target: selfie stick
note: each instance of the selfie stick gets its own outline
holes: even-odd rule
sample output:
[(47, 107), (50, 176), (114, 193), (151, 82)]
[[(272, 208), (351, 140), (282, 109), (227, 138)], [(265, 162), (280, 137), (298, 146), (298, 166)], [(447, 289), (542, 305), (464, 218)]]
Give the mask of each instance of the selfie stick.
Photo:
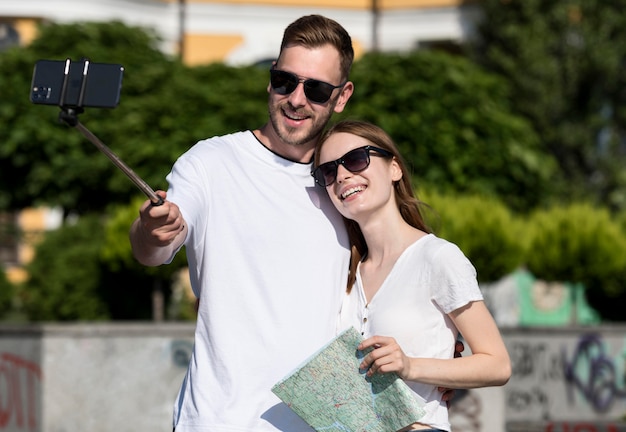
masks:
[(164, 203), (163, 199), (140, 177), (101, 141), (78, 120), (78, 114), (84, 110), (82, 108), (86, 84), (89, 61), (85, 61), (85, 66), (82, 77), (81, 87), (78, 100), (77, 107), (68, 107), (64, 105), (64, 100), (67, 89), (67, 83), (69, 75), (65, 74), (59, 105), (62, 111), (59, 115), (59, 119), (69, 125), (76, 128), (117, 166), (150, 200), (154, 206), (159, 206)]
[(76, 111), (71, 108), (64, 108), (58, 117), (67, 124), (76, 128), (90, 141), (110, 159), (120, 170), (126, 174), (129, 179), (133, 181), (136, 186), (149, 198), (153, 205), (158, 206), (163, 204), (163, 199), (140, 177), (115, 154), (78, 120)]

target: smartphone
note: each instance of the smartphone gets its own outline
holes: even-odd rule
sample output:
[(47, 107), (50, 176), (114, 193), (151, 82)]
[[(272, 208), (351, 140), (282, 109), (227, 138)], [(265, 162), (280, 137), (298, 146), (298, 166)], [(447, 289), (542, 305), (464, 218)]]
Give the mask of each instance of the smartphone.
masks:
[(87, 60), (75, 61), (67, 60), (40, 60), (36, 62), (32, 79), (30, 101), (36, 104), (55, 105), (63, 107), (84, 107), (115, 108), (119, 103), (124, 69), (121, 64), (93, 63)]

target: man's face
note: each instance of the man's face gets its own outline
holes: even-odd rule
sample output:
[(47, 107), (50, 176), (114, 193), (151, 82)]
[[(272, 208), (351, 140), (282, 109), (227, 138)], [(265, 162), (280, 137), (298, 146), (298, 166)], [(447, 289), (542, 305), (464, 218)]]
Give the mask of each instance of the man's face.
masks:
[[(352, 83), (348, 83), (343, 87), (333, 90), (330, 99), (323, 103), (312, 102), (305, 94), (304, 86), (301, 81), (292, 93), (280, 95), (269, 84), (269, 109), (270, 119), (274, 132), (283, 143), (292, 146), (308, 145), (312, 147), (321, 133), (334, 112), (341, 112), (352, 92)], [(339, 54), (333, 47), (327, 45), (320, 48), (311, 49), (298, 46), (294, 46), (283, 49), (275, 69), (293, 74), (301, 80), (313, 79), (325, 82), (336, 86), (342, 83)]]

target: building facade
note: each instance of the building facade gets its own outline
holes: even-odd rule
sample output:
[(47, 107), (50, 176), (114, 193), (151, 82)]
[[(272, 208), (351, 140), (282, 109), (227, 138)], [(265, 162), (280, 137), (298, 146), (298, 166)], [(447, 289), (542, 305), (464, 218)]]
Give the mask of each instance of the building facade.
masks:
[(162, 49), (167, 53), (181, 55), (185, 62), (192, 65), (220, 61), (233, 65), (248, 64), (275, 57), (285, 26), (300, 16), (315, 13), (330, 17), (342, 23), (352, 36), (357, 54), (370, 50), (399, 51), (414, 49), (423, 44), (462, 40), (471, 34), (478, 12), (475, 3), (460, 0), (219, 0), (22, 0), (14, 2), (0, 2), (0, 49), (13, 44), (26, 44), (36, 37), (38, 24), (48, 22), (106, 21), (117, 20), (130, 25), (154, 28), (163, 40)]

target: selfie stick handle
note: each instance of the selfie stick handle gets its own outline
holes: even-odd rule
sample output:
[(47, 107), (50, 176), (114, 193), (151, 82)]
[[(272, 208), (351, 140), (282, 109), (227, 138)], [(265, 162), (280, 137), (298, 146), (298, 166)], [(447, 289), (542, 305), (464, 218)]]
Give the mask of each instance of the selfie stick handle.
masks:
[(163, 199), (140, 177), (115, 154), (101, 141), (77, 119), (76, 111), (70, 108), (61, 112), (60, 118), (69, 125), (74, 127), (78, 130), (115, 164), (121, 171), (125, 173), (130, 180), (148, 197), (154, 206), (159, 206), (164, 203)]

